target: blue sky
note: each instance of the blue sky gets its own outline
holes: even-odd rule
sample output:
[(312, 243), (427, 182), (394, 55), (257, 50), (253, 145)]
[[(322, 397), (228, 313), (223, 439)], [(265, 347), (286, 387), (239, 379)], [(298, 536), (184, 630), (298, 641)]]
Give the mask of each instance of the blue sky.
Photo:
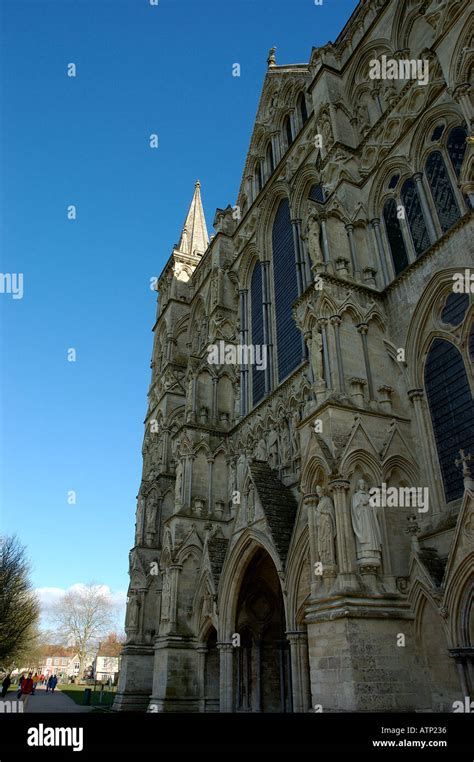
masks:
[[(141, 472), (141, 448), (157, 295), (149, 288), (150, 278), (159, 274), (179, 236), (197, 177), (201, 180), (203, 201), (210, 234), (215, 210), (235, 201), (271, 45), (277, 45), (277, 63), (307, 62), (312, 47), (335, 39), (356, 5), (356, 0), (324, 0), (322, 7), (309, 0), (160, 0), (157, 7), (144, 0), (1, 0), (0, 45), (0, 272), (23, 273), (23, 299), (0, 293), (1, 327), (1, 531), (17, 534), (29, 550), (35, 587), (63, 589), (91, 580), (108, 585), (115, 594), (127, 590), (128, 551), (133, 541), (135, 503)], [(159, 148), (149, 148), (149, 134), (158, 134)], [(77, 219), (67, 219), (67, 206), (76, 205)], [(76, 63), (77, 77), (67, 77), (68, 63)], [(240, 63), (241, 77), (232, 77), (232, 64)], [(76, 350), (76, 362), (66, 360), (69, 348)], [(76, 491), (76, 504), (68, 504), (69, 490)]]

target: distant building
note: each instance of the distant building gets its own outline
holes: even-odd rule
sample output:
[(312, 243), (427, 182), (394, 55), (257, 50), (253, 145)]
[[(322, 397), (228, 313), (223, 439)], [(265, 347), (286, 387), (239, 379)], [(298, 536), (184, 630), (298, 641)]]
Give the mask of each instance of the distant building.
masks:
[(122, 643), (112, 641), (99, 644), (98, 651), (94, 661), (94, 674), (97, 681), (115, 680), (120, 668), (120, 652), (123, 646)]

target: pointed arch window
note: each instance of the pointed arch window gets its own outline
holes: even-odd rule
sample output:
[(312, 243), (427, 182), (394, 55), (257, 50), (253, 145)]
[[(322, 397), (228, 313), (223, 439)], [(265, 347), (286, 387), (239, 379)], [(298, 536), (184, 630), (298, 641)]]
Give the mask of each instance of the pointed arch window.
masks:
[(414, 181), (410, 179), (403, 184), (401, 191), (401, 200), (404, 207), (416, 255), (418, 258), (430, 245), (430, 240), (427, 228), (425, 222), (419, 197)]
[(284, 130), (287, 146), (289, 148), (293, 141), (293, 135), (290, 115), (288, 114), (285, 119), (284, 122)]
[(399, 220), (397, 214), (397, 205), (394, 198), (386, 200), (383, 210), (383, 215), (387, 236), (389, 243), (395, 274), (397, 275), (408, 266), (409, 262), (407, 253)]
[(257, 190), (257, 194), (262, 190), (263, 184), (263, 176), (261, 162), (259, 161), (256, 165), (255, 172), (256, 186)]
[(298, 109), (302, 125), (304, 125), (308, 119), (308, 115), (306, 101), (304, 93), (300, 93), (298, 100)]
[(325, 201), (324, 189), (322, 184), (313, 184), (309, 191), (308, 198), (312, 200), (320, 203), (324, 203)]
[(280, 382), (294, 370), (302, 360), (302, 347), (301, 334), (293, 318), (292, 311), (292, 306), (298, 295), (294, 243), (288, 198), (284, 198), (279, 204), (273, 226), (272, 235), (273, 269), (275, 300), (275, 315), (278, 363), (278, 381)]
[(426, 163), (426, 174), (443, 233), (450, 229), (455, 222), (461, 217), (460, 213), (442, 154), (438, 151), (434, 151), (428, 157)]
[(275, 167), (274, 160), (273, 147), (271, 142), (269, 142), (267, 146), (266, 154), (267, 168), (270, 176), (273, 172)]
[[(253, 346), (257, 345), (262, 346), (264, 342), (263, 311), (262, 274), (262, 269), (260, 261), (257, 261), (254, 267), (252, 275), (250, 288), (251, 302), (251, 342)], [(265, 391), (265, 374), (264, 370), (259, 370), (255, 364), (251, 367), (252, 377), (252, 402), (254, 406), (263, 398)]]
[(467, 147), (467, 132), (463, 127), (460, 126), (453, 128), (449, 134), (447, 142), (447, 150), (454, 170), (457, 177), (459, 177), (462, 164)]
[(474, 406), (469, 383), (461, 354), (451, 342), (437, 338), (431, 346), (425, 367), (425, 386), (434, 433), (446, 500), (448, 502), (461, 497), (463, 493), (462, 470), (456, 467), (455, 461), (459, 456), (459, 450), (463, 449), (474, 454)]

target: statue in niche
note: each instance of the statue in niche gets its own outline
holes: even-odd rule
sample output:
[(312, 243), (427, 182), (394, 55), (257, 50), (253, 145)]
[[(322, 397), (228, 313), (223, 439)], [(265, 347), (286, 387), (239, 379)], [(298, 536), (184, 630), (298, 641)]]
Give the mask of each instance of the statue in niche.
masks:
[(370, 126), (370, 118), (367, 103), (360, 103), (356, 108), (356, 117), (359, 128), (362, 132), (366, 131)]
[(316, 216), (312, 215), (308, 220), (307, 229), (308, 250), (314, 266), (321, 266), (324, 262), (324, 258), (320, 242), (320, 226)]
[(319, 498), (316, 510), (317, 544), (320, 561), (323, 563), (323, 569), (335, 565), (335, 539), (336, 533), (335, 512), (332, 499), (328, 495), (326, 489), (319, 485), (315, 488)]
[(324, 383), (324, 352), (322, 334), (315, 325), (311, 331), (311, 335), (308, 343), (309, 355), (315, 381), (319, 383)]
[(127, 628), (133, 630), (138, 630), (140, 604), (137, 591), (131, 590), (129, 594), (129, 601), (127, 611)]
[(292, 455), (293, 459), (299, 458), (300, 453), (300, 449), (299, 432), (297, 428), (300, 421), (299, 413), (295, 410), (292, 414), (291, 418), (292, 422), (291, 431)]
[(268, 444), (269, 451), (268, 458), (269, 464), (272, 469), (277, 469), (279, 464), (278, 443), (278, 436), (277, 432), (273, 426), (269, 431)]
[(141, 540), (142, 528), (143, 524), (144, 506), (144, 500), (143, 496), (139, 494), (138, 499), (137, 505), (136, 522), (136, 527), (135, 540), (136, 544), (139, 544)]
[(182, 484), (183, 478), (183, 465), (181, 459), (179, 459), (176, 469), (175, 494), (175, 507), (181, 507)]
[(282, 419), (279, 429), (280, 436), (279, 437), (279, 448), (281, 457), (281, 461), (282, 465), (289, 463), (291, 459), (289, 435), (286, 417)]
[(156, 532), (157, 501), (157, 496), (153, 493), (147, 498), (146, 509), (146, 533), (152, 533)]
[(230, 490), (231, 498), (233, 493), (236, 489), (236, 474), (234, 458), (229, 459), (227, 464), (228, 466), (228, 481)]
[(237, 488), (239, 491), (242, 487), (242, 484), (244, 476), (246, 461), (245, 455), (241, 452), (237, 461)]
[(357, 490), (352, 497), (351, 514), (353, 529), (356, 537), (357, 551), (357, 557), (359, 561), (374, 565), (379, 565), (381, 552), (382, 543), (381, 532), (378, 519), (376, 507), (370, 504), (370, 497), (367, 485), (364, 479), (360, 479), (357, 484)]
[(256, 450), (255, 454), (255, 458), (258, 460), (266, 461), (267, 460), (267, 456), (266, 445), (264, 439), (259, 439)]
[(168, 570), (163, 573), (163, 581), (161, 605), (161, 616), (162, 620), (169, 620), (170, 614), (171, 592), (171, 587)]

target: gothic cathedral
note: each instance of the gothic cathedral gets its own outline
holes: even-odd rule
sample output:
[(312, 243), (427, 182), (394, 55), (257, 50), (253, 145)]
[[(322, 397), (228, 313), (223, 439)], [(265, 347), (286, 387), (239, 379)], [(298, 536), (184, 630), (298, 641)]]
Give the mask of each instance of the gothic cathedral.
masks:
[(361, 0), (334, 43), (313, 49), (308, 64), (279, 64), (272, 48), (236, 204), (216, 211), (209, 240), (198, 180), (181, 235), (157, 283), (158, 299), (134, 543), (130, 556), (126, 635), (115, 710), (164, 712), (453, 711), (453, 703), (474, 695), (474, 504), (473, 324), (472, 221), (474, 202), (474, 136), (470, 78), (474, 67), (474, 18), (470, 0)]

